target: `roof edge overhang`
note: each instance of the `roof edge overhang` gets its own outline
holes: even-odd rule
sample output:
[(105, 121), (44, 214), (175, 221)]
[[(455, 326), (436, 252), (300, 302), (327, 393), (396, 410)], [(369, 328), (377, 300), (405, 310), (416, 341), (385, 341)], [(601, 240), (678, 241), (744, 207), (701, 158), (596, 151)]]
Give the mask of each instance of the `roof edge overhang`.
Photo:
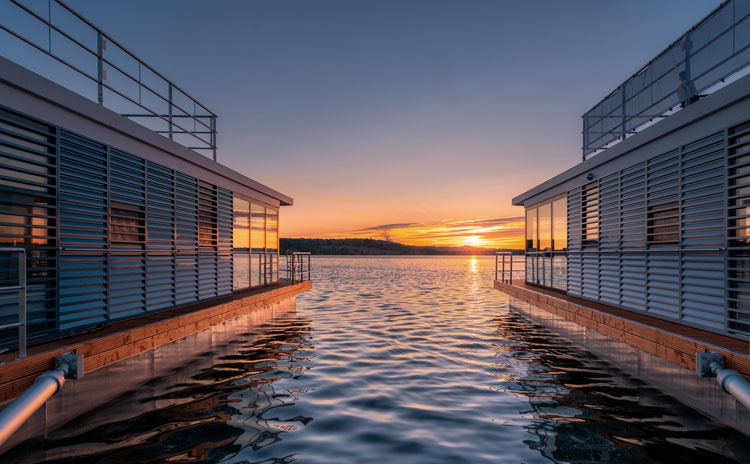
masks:
[[(512, 199), (512, 204), (516, 206), (525, 206), (527, 201), (532, 200), (577, 177), (583, 176), (597, 168), (627, 155), (640, 147), (681, 129), (686, 126), (720, 111), (743, 100), (750, 99), (750, 74), (705, 97), (667, 118), (654, 124), (619, 143), (597, 154), (517, 196)], [(654, 153), (655, 156), (661, 153)]]
[[(282, 206), (288, 206), (293, 204), (292, 198), (254, 180), (159, 134), (88, 99), (18, 64), (0, 56), (0, 83), (9, 86), (59, 108), (64, 111), (53, 114), (48, 111), (41, 111), (42, 105), (37, 105), (40, 111), (36, 111), (33, 105), (23, 105), (23, 108), (14, 108), (45, 121), (72, 130), (77, 128), (66, 127), (63, 112), (71, 112), (81, 117), (169, 154), (187, 163), (194, 168), (187, 171), (203, 170), (211, 172), (233, 183), (238, 184), (278, 203)], [(2, 104), (13, 107), (12, 95), (3, 95)], [(115, 142), (101, 141), (110, 145), (117, 146)], [(94, 139), (97, 137), (81, 133)], [(135, 153), (147, 159), (150, 157)], [(117, 147), (125, 151), (127, 147)]]

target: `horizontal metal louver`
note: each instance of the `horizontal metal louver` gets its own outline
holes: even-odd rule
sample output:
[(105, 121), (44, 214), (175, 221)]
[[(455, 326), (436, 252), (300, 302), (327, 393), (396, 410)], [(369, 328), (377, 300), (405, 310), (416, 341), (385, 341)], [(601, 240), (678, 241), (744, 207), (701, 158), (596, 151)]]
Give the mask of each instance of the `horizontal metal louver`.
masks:
[[(655, 216), (665, 212), (678, 222), (678, 205), (680, 197), (680, 150), (675, 150), (649, 159), (646, 163), (646, 192), (645, 201), (646, 216), (644, 249), (648, 244), (668, 250), (677, 250), (679, 246), (679, 234), (660, 233), (664, 227), (659, 227), (661, 216)], [(680, 293), (680, 253), (676, 251), (669, 251), (665, 253), (645, 253), (646, 272), (645, 277), (645, 311), (651, 314), (667, 318), (680, 319), (681, 304)]]
[[(27, 267), (29, 336), (39, 338), (73, 332), (110, 322), (233, 293), (234, 275), (234, 192), (51, 125), (0, 107), (0, 246), (23, 246), (27, 251)], [(273, 283), (277, 274), (277, 211), (260, 205), (257, 219), (265, 225), (265, 211), (272, 212), (270, 232), (262, 228), (255, 240), (261, 247), (256, 251), (263, 259), (256, 270), (266, 277), (252, 284)], [(17, 320), (18, 300), (12, 295), (0, 294), (0, 324)], [(17, 278), (16, 257), (0, 254), (0, 284), (10, 285)], [(10, 345), (18, 336), (15, 330), (0, 331), (0, 346)], [(265, 248), (267, 232), (271, 235), (269, 248)]]
[(615, 252), (619, 247), (619, 227), (620, 223), (619, 192), (619, 172), (602, 178), (599, 183), (599, 193), (600, 197), (599, 204), (599, 247), (604, 253), (599, 255), (598, 270), (599, 286), (598, 291), (599, 295), (598, 299), (605, 302), (616, 305), (620, 304), (619, 291), (619, 272), (620, 260), (619, 255)]
[(60, 143), (60, 243), (61, 247), (60, 262), (60, 330), (64, 331), (81, 327), (100, 324), (108, 321), (108, 252), (108, 151), (106, 146), (61, 130)]
[[(568, 196), (568, 293), (586, 298), (723, 333), (747, 335), (750, 309), (743, 304), (750, 295), (750, 254), (744, 238), (746, 219), (750, 220), (744, 201), (750, 206), (750, 132), (749, 125), (735, 136), (729, 163), (742, 159), (737, 169), (727, 171), (725, 132), (716, 133), (569, 191)], [(726, 179), (729, 179), (729, 202), (737, 206), (730, 214), (730, 250), (733, 243), (737, 258), (731, 261), (730, 272), (730, 309), (726, 307), (726, 280), (724, 266)], [(746, 281), (748, 292), (742, 293)], [(732, 294), (732, 285), (738, 290)]]
[[(28, 334), (32, 339), (45, 336), (55, 332), (57, 328), (57, 247), (56, 216), (58, 138), (56, 128), (40, 121), (17, 114), (0, 106), (0, 247), (25, 247), (27, 254), (27, 310)], [(0, 325), (18, 321), (18, 297), (16, 291), (0, 293)], [(16, 285), (18, 277), (17, 256), (0, 252), (0, 286)], [(17, 329), (0, 330), (0, 345), (17, 338)]]
[(110, 188), (109, 209), (110, 234), (109, 291), (109, 318), (113, 320), (139, 315), (146, 311), (146, 259), (145, 255), (146, 235), (146, 181), (144, 160), (115, 150), (110, 150), (109, 175)]
[(581, 209), (581, 189), (575, 189), (568, 192), (567, 197), (568, 231), (568, 246), (569, 252), (567, 262), (567, 286), (569, 294), (580, 296), (582, 289), (582, 241), (581, 226), (582, 222)]
[(750, 335), (750, 145), (750, 121), (729, 129), (727, 175), (728, 216), (727, 231), (728, 263), (727, 268), (728, 290), (727, 327), (733, 334)]
[(645, 278), (646, 268), (645, 257), (641, 252), (645, 247), (646, 236), (645, 229), (646, 216), (645, 207), (645, 163), (639, 163), (620, 172), (620, 209), (621, 213), (620, 240), (620, 248), (623, 252), (620, 256), (620, 305), (629, 309), (642, 310), (645, 304), (645, 292), (646, 282)]
[(681, 320), (692, 324), (726, 332), (726, 287), (724, 271), (726, 256), (724, 251), (725, 243), (725, 179), (726, 145), (723, 131), (683, 147), (681, 163), (680, 248), (685, 251), (681, 254), (680, 266), (681, 286)]
[(176, 227), (175, 244), (176, 248), (175, 273), (175, 304), (184, 304), (198, 300), (198, 184), (196, 179), (181, 173), (176, 173), (176, 192), (175, 211)]
[(233, 287), (233, 193), (226, 189), (219, 187), (217, 193), (217, 230), (218, 234), (217, 243), (217, 291), (218, 295), (224, 295), (232, 293)]
[(218, 283), (218, 262), (217, 249), (218, 239), (217, 216), (217, 189), (213, 185), (200, 181), (199, 186), (199, 265), (198, 291), (200, 299), (213, 297), (218, 295), (217, 289)]
[(146, 225), (147, 229), (146, 282), (147, 310), (150, 311), (173, 307), (175, 302), (175, 175), (173, 171), (148, 161), (146, 167), (147, 179), (146, 200)]

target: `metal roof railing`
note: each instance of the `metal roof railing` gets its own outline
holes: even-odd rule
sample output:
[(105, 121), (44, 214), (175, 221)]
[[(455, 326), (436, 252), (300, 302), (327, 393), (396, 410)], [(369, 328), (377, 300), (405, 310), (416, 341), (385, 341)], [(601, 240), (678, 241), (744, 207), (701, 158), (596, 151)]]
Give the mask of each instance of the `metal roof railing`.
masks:
[(583, 160), (672, 114), (703, 96), (717, 90), (750, 71), (750, 0), (727, 0), (619, 86), (583, 115)]
[[(35, 1), (0, 0), (0, 29), (8, 34), (5, 38), (0, 34), (0, 53), (12, 60), (152, 130), (199, 152), (209, 152), (216, 161), (216, 115), (190, 95), (60, 0)], [(82, 76), (97, 86), (95, 93), (76, 81), (75, 76)], [(65, 67), (53, 68), (48, 61), (42, 62), (39, 57), (51, 58)], [(10, 37), (16, 39), (14, 46), (3, 41)], [(72, 70), (73, 74), (63, 75), (59, 70)]]

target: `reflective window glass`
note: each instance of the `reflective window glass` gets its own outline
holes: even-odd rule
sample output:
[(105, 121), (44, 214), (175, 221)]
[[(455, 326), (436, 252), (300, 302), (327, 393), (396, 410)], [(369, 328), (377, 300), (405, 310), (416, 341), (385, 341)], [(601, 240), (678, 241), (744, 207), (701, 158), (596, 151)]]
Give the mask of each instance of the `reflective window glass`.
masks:
[(538, 207), (538, 223), (539, 245), (539, 250), (547, 250), (551, 249), (552, 243), (552, 208), (550, 203), (542, 205)]
[(553, 250), (563, 250), (567, 248), (567, 198), (562, 198), (553, 202), (552, 206), (553, 224)]
[(236, 290), (250, 287), (250, 229), (250, 202), (234, 196), (233, 203), (234, 212), (233, 217), (233, 289)]
[(537, 208), (531, 208), (526, 211), (526, 249), (531, 249), (537, 247)]

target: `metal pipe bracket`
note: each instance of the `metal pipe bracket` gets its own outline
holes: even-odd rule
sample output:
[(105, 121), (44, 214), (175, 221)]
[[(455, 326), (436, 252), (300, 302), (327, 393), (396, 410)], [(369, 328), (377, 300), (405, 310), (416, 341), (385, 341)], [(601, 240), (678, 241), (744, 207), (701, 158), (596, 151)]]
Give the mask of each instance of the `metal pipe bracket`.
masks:
[(66, 354), (60, 355), (54, 357), (54, 368), (58, 369), (63, 367), (63, 363), (67, 365), (67, 369), (65, 369), (65, 379), (78, 379), (84, 376), (84, 358), (83, 354), (67, 353)]
[(724, 355), (717, 353), (705, 352), (696, 354), (696, 374), (701, 377), (715, 377), (716, 375), (715, 371), (710, 367), (711, 363), (715, 362), (724, 368)]

